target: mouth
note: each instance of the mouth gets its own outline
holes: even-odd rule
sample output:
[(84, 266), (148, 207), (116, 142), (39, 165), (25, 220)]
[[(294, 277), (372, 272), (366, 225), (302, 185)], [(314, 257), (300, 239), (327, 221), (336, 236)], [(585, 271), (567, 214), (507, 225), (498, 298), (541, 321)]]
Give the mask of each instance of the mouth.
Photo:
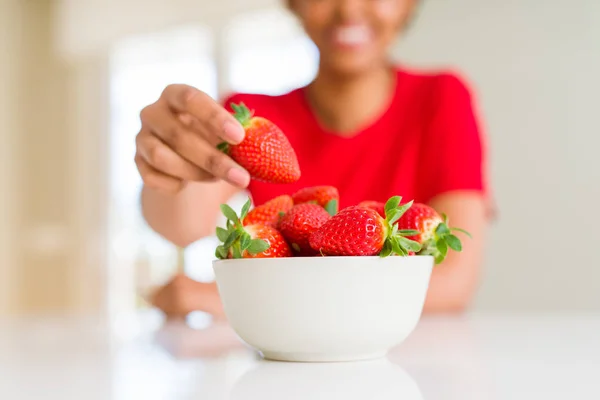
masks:
[(360, 49), (370, 44), (373, 39), (373, 31), (365, 24), (355, 24), (351, 25), (336, 26), (332, 31), (331, 40), (334, 47), (345, 49)]

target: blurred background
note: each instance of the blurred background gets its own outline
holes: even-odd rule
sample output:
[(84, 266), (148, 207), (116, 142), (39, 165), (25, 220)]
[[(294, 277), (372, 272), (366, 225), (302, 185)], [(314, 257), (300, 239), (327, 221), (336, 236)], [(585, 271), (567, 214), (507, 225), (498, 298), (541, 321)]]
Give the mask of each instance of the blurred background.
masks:
[[(141, 218), (138, 203), (140, 182), (133, 160), (140, 108), (156, 100), (167, 83), (192, 84), (218, 99), (231, 91), (281, 93), (310, 82), (316, 70), (319, 54), (278, 0), (0, 0), (0, 314), (65, 314), (124, 315), (146, 306), (142, 294), (171, 277), (178, 265), (178, 250), (149, 230)], [(475, 87), (491, 151), (491, 177), (498, 213), (491, 234), (482, 285), (472, 310), (499, 313), (553, 312), (583, 313), (600, 311), (600, 217), (600, 121), (597, 102), (600, 91), (600, 3), (596, 0), (425, 0), (411, 29), (395, 46), (393, 57), (404, 64), (421, 67), (453, 67), (463, 72)], [(210, 238), (195, 243), (185, 250), (185, 270), (197, 280), (210, 280), (214, 241)]]

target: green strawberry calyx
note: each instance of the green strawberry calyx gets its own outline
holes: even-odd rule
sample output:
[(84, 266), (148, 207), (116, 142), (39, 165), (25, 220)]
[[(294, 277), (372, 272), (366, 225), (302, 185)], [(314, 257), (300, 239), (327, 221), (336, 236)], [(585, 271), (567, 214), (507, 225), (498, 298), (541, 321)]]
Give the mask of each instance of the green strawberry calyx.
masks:
[(421, 250), (421, 245), (417, 242), (407, 238), (406, 236), (413, 236), (420, 233), (415, 230), (399, 230), (397, 222), (412, 205), (413, 201), (401, 205), (402, 196), (393, 196), (385, 203), (385, 226), (388, 232), (382, 249), (380, 253), (380, 257), (386, 257), (395, 254), (402, 256), (408, 256), (411, 252), (416, 253)]
[[(334, 216), (338, 213), (339, 209), (339, 201), (336, 199), (330, 199), (323, 207), (330, 216)], [(305, 202), (305, 204), (309, 204), (322, 205), (316, 200), (312, 200)]]
[(328, 201), (324, 207), (330, 216), (334, 216), (338, 213), (339, 207), (339, 203), (337, 199), (332, 199)]
[[(239, 104), (231, 103), (230, 105), (233, 111), (234, 111), (233, 115), (236, 120), (245, 128), (249, 125), (254, 114), (243, 102)], [(217, 145), (217, 149), (225, 154), (229, 154), (230, 146), (228, 142), (222, 142)]]
[(216, 234), (219, 240), (222, 244), (218, 246), (215, 251), (215, 256), (219, 259), (223, 259), (232, 258), (236, 259), (243, 258), (243, 252), (246, 251), (252, 255), (256, 255), (269, 249), (270, 245), (267, 241), (260, 239), (252, 239), (251, 235), (246, 230), (243, 225), (243, 221), (246, 217), (251, 207), (251, 202), (249, 198), (241, 210), (240, 217), (227, 203), (220, 206), (222, 212), (227, 219), (226, 228), (217, 227)]
[(459, 252), (462, 252), (462, 241), (455, 235), (452, 232), (456, 231), (461, 232), (471, 237), (470, 233), (460, 228), (452, 228), (448, 226), (448, 220), (447, 215), (442, 214), (442, 220), (435, 229), (432, 237), (424, 242), (421, 251), (417, 254), (422, 255), (432, 255), (435, 259), (435, 264), (441, 264), (446, 258), (449, 249)]
[(231, 107), (234, 112), (233, 116), (245, 129), (249, 124), (254, 115), (254, 112), (249, 109), (242, 101), (240, 104), (231, 103)]

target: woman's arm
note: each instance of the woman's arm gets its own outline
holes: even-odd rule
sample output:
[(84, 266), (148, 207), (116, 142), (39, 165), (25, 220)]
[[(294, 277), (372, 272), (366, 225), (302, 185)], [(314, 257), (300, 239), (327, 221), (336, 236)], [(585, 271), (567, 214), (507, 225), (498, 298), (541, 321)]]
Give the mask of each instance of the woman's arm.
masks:
[[(220, 204), (227, 202), (239, 189), (221, 181), (216, 183), (208, 183), (188, 182), (182, 190), (176, 194), (168, 194), (144, 186), (142, 193), (142, 208), (143, 214), (149, 225), (158, 233), (177, 246), (184, 248), (194, 241), (213, 234), (216, 226)], [(217, 319), (224, 318), (221, 301), (215, 283), (203, 283), (195, 281), (179, 272), (167, 284), (159, 288), (151, 294), (149, 300), (156, 307), (160, 309), (170, 318), (183, 318), (192, 311), (204, 311), (210, 313)]]
[[(442, 313), (461, 312), (468, 306), (477, 288), (481, 267), (488, 218), (485, 199), (480, 193), (472, 192), (455, 192), (435, 197), (430, 203), (435, 209), (448, 215), (450, 225), (463, 228), (471, 233), (473, 238), (462, 235), (463, 251), (459, 253), (450, 251), (448, 256), (444, 263), (434, 268), (429, 290), (424, 309), (424, 313)], [(218, 318), (224, 318), (221, 301), (215, 283), (201, 283), (179, 276), (153, 296), (153, 304), (170, 314), (183, 316), (192, 311), (199, 310), (207, 312)]]
[(181, 247), (185, 247), (194, 241), (211, 233), (214, 228), (220, 203), (226, 202), (238, 190), (248, 186), (250, 179), (249, 173), (216, 147), (221, 143), (238, 144), (243, 140), (245, 133), (239, 122), (224, 108), (205, 93), (187, 85), (168, 85), (158, 100), (144, 108), (140, 114), (141, 128), (136, 138), (136, 149), (135, 162), (144, 183), (142, 198), (143, 215), (151, 227), (170, 241)]
[(450, 226), (463, 228), (472, 234), (472, 238), (458, 232), (463, 244), (463, 251), (459, 253), (450, 251), (446, 260), (434, 268), (425, 305), (424, 312), (429, 313), (441, 313), (462, 312), (469, 304), (477, 289), (482, 266), (485, 241), (488, 222), (488, 212), (486, 200), (481, 193), (465, 191), (463, 192), (453, 192), (440, 195), (430, 201), (430, 205), (439, 212), (447, 214)]
[(240, 189), (223, 181), (211, 183), (188, 182), (183, 190), (175, 194), (166, 193), (144, 186), (142, 193), (142, 209), (143, 215), (151, 228), (171, 242), (180, 247), (185, 248), (191, 243), (207, 236), (214, 234), (219, 212), (219, 205), (228, 202)]

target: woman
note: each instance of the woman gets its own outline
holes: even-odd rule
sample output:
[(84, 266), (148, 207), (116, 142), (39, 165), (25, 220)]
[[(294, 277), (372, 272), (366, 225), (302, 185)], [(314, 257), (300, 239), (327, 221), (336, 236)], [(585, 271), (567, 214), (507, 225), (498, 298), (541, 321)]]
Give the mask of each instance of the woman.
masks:
[[(486, 218), (487, 192), (484, 176), (485, 162), (482, 141), (468, 87), (452, 73), (419, 73), (390, 65), (387, 52), (398, 34), (410, 21), (418, 0), (287, 0), (288, 4), (320, 51), (319, 71), (314, 81), (307, 86), (281, 96), (237, 94), (224, 101), (226, 107), (232, 102), (243, 102), (259, 115), (270, 119), (286, 133), (298, 156), (302, 172), (301, 181), (292, 185), (275, 185), (252, 181), (246, 171), (214, 147), (223, 140), (235, 144), (243, 140), (244, 131), (227, 109), (196, 89), (183, 85), (168, 86), (159, 100), (141, 111), (142, 128), (137, 138), (136, 163), (144, 182), (142, 198), (143, 213), (150, 226), (181, 248), (214, 232), (220, 204), (228, 201), (235, 193), (247, 188), (257, 205), (282, 193), (291, 193), (302, 186), (333, 185), (340, 189), (341, 207), (367, 200), (384, 201), (393, 194), (427, 203), (449, 216), (452, 225), (462, 227), (474, 234), (461, 253), (454, 253), (433, 272), (425, 312), (454, 312), (462, 310), (468, 305), (476, 289), (483, 253)], [(199, 283), (179, 276), (155, 294), (154, 303), (170, 315), (184, 315), (191, 310), (203, 310), (221, 317), (222, 310), (215, 284)]]

